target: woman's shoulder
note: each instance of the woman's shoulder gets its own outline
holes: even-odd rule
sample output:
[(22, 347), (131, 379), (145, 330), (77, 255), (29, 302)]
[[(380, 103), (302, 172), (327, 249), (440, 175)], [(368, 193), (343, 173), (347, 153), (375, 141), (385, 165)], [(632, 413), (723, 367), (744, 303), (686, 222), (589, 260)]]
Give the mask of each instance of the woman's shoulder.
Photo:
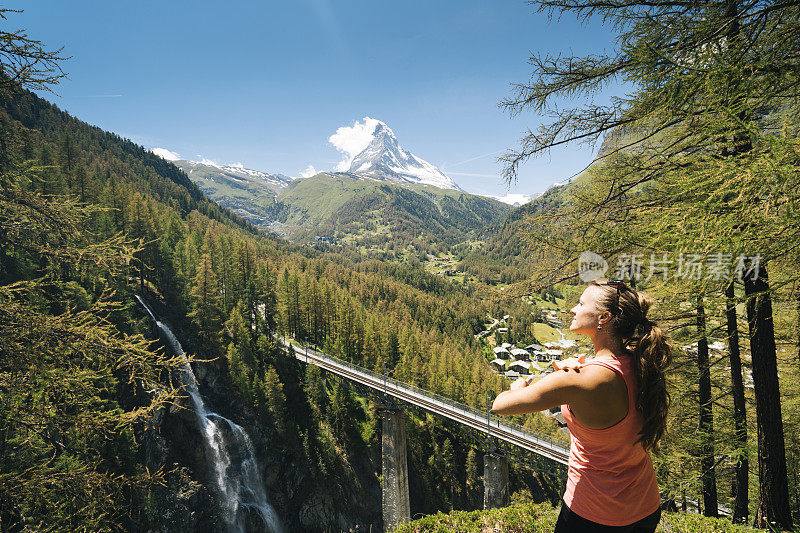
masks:
[(607, 365), (605, 361), (593, 359), (585, 363), (581, 369), (582, 379), (585, 388), (590, 389), (604, 388), (610, 385), (618, 383), (622, 377), (617, 368), (609, 368), (609, 366), (614, 367), (614, 365)]

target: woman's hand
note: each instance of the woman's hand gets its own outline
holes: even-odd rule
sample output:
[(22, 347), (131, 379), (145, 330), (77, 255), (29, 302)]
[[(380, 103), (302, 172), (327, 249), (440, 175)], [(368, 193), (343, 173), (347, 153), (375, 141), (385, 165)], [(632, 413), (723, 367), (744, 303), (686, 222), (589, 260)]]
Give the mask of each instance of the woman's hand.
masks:
[(581, 367), (585, 360), (585, 355), (582, 354), (577, 358), (572, 357), (561, 361), (552, 361), (552, 365), (555, 370), (563, 370), (567, 372), (571, 370), (579, 371)]
[(518, 390), (527, 386), (528, 386), (529, 382), (527, 379), (520, 377), (518, 379), (513, 382), (510, 386), (510, 390), (515, 391), (513, 390)]

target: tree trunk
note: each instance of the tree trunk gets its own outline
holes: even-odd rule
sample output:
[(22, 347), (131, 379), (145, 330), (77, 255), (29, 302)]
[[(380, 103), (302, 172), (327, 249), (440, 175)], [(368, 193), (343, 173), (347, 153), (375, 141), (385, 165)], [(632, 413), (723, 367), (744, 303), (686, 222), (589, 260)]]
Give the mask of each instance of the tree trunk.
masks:
[(796, 298), (796, 310), (797, 314), (796, 325), (796, 341), (797, 355), (798, 363), (800, 363), (800, 293)]
[(697, 358), (699, 373), (699, 403), (700, 407), (699, 420), (699, 430), (701, 441), (701, 475), (703, 498), (703, 510), (705, 516), (718, 517), (718, 502), (715, 470), (713, 417), (708, 345), (706, 335), (706, 321), (702, 294), (697, 297), (697, 331), (698, 335)]
[(773, 524), (783, 529), (792, 530), (788, 493), (788, 482), (777, 365), (777, 359), (772, 310), (766, 266), (762, 265), (751, 276), (749, 272), (744, 278), (748, 324), (749, 328), (753, 380), (755, 391), (758, 445), (760, 500), (754, 522), (754, 527), (767, 528)]
[(748, 487), (749, 461), (747, 447), (746, 411), (743, 381), (742, 377), (736, 307), (734, 297), (734, 284), (732, 281), (726, 289), (726, 313), (733, 400), (737, 462), (735, 468), (734, 493), (734, 504), (732, 518), (733, 523), (746, 523), (748, 516), (748, 506), (749, 502)]

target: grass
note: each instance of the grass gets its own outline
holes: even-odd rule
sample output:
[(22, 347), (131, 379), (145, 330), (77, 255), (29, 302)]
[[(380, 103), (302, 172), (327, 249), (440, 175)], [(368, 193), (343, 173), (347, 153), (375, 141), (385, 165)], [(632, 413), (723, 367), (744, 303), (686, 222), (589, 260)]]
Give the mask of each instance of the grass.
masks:
[(543, 343), (546, 342), (552, 342), (561, 340), (561, 336), (556, 328), (554, 328), (547, 324), (538, 322), (533, 324), (535, 338)]
[[(516, 504), (505, 508), (482, 511), (457, 511), (426, 516), (396, 528), (393, 533), (443, 533), (447, 532), (482, 533), (486, 532), (499, 533), (549, 533), (553, 531), (559, 510), (547, 503), (537, 504)], [(734, 525), (726, 519), (707, 518), (693, 513), (662, 513), (662, 518), (656, 530), (657, 533), (742, 533), (759, 531), (748, 527)]]

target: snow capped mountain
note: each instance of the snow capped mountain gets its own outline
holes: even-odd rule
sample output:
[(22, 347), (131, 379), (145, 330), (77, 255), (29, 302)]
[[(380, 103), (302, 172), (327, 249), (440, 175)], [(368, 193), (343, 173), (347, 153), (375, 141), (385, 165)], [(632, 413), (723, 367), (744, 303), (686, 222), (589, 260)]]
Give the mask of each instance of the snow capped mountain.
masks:
[(328, 140), (347, 157), (337, 166), (337, 170), (380, 181), (387, 181), (397, 183), (416, 183), (432, 185), (439, 188), (462, 190), (455, 182), (435, 166), (405, 150), (400, 146), (394, 133), (385, 123), (365, 116), (362, 122), (357, 122), (351, 127), (341, 127)]
[(149, 151), (168, 161), (175, 161), (180, 159), (180, 156), (176, 153), (164, 148), (154, 148)]
[(260, 181), (273, 188), (277, 189), (281, 189), (285, 187), (292, 181), (291, 177), (281, 174), (271, 174), (256, 170), (246, 168), (240, 163), (236, 163), (232, 165), (222, 165), (210, 160), (204, 158), (200, 161), (195, 161), (177, 160), (173, 162), (183, 169), (192, 179), (192, 174), (200, 169), (207, 172), (212, 168), (225, 175), (225, 177), (234, 181), (247, 182)]
[(235, 163), (231, 165), (226, 165), (204, 158), (199, 161), (191, 161), (182, 159), (179, 154), (164, 148), (152, 148), (150, 151), (166, 160), (174, 163), (185, 172), (195, 181), (200, 180), (199, 176), (192, 176), (197, 173), (204, 179), (212, 182), (221, 180), (228, 180), (241, 183), (248, 182), (257, 184), (261, 183), (277, 191), (287, 186), (294, 178), (281, 174), (271, 174), (256, 170), (245, 168), (242, 163)]

